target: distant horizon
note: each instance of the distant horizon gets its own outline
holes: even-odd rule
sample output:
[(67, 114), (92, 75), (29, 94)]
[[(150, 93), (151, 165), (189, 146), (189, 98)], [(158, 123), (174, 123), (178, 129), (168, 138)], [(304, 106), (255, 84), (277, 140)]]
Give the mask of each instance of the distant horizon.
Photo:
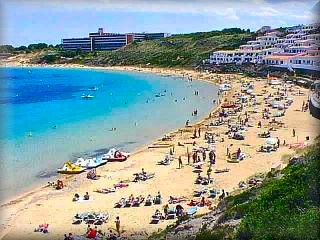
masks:
[(195, 4), (192, 0), (187, 0), (182, 4), (177, 0), (150, 1), (144, 0), (121, 1), (109, 0), (94, 0), (89, 3), (83, 0), (73, 1), (65, 1), (59, 0), (44, 3), (39, 0), (14, 0), (7, 3), (1, 3), (2, 15), (1, 36), (1, 45), (11, 45), (15, 47), (38, 43), (43, 43), (55, 45), (61, 44), (61, 38), (68, 38), (87, 37), (89, 32), (96, 32), (99, 27), (103, 27), (105, 32), (125, 33), (136, 32), (163, 32), (173, 34), (185, 34), (197, 32), (206, 32), (231, 28), (249, 29), (254, 32), (266, 24), (272, 28), (287, 27), (319, 21), (314, 12), (319, 8), (319, 0), (308, 0), (301, 2), (294, 0), (284, 0), (280, 2), (273, 0), (255, 0), (249, 1), (245, 0), (239, 1), (234, 0), (218, 1), (200, 0)]

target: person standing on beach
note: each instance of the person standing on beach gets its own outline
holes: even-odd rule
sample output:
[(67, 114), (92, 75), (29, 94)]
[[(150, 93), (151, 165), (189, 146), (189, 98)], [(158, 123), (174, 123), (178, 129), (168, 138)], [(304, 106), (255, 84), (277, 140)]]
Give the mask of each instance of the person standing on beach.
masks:
[(172, 156), (173, 154), (173, 150), (170, 148), (169, 154)]
[(183, 168), (182, 167), (182, 160), (180, 155), (178, 159), (179, 165), (179, 169)]
[(120, 236), (120, 219), (118, 215), (116, 218), (115, 225), (116, 223), (116, 230), (118, 233), (119, 238)]
[(293, 136), (294, 138), (296, 136), (296, 132), (294, 128), (292, 132)]
[(195, 127), (193, 137), (196, 138), (197, 138), (197, 131)]
[(206, 159), (206, 152), (204, 150), (202, 154), (203, 158), (204, 163)]
[(277, 148), (281, 147), (280, 146), (280, 140), (277, 136)]
[(197, 157), (197, 153), (195, 151), (193, 154), (193, 163), (196, 163)]
[(237, 153), (237, 159), (239, 159), (240, 158), (241, 150), (242, 149), (238, 148)]
[(199, 126), (198, 133), (198, 137), (202, 136), (201, 135), (201, 128)]
[(208, 183), (210, 183), (211, 179), (210, 177), (211, 175), (212, 170), (210, 166), (209, 167), (207, 171)]
[(209, 153), (210, 166), (215, 164), (216, 159), (216, 155), (214, 151), (215, 150), (211, 150)]

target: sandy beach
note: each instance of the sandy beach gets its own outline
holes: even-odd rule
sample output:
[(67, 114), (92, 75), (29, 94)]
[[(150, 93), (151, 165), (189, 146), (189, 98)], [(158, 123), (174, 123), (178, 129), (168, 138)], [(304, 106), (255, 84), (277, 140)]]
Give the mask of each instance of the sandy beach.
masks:
[[(256, 109), (249, 103), (245, 105), (242, 111), (235, 115), (228, 118), (231, 123), (235, 123), (247, 113), (250, 126), (245, 133), (245, 141), (230, 139), (225, 134), (229, 125), (209, 126), (211, 122), (217, 119), (221, 105), (211, 111), (205, 119), (189, 127), (183, 127), (167, 134), (171, 139), (167, 141), (157, 140), (153, 142), (174, 146), (173, 161), (169, 166), (156, 165), (158, 161), (163, 160), (166, 154), (169, 154), (170, 148), (149, 148), (145, 146), (133, 152), (126, 162), (109, 163), (97, 169), (97, 174), (102, 177), (98, 180), (88, 180), (85, 173), (74, 176), (60, 176), (66, 186), (61, 190), (56, 190), (52, 187), (45, 186), (23, 194), (5, 204), (0, 207), (1, 220), (0, 239), (62, 239), (64, 233), (84, 234), (86, 230), (86, 224), (73, 225), (72, 220), (76, 213), (91, 211), (100, 212), (107, 212), (110, 216), (109, 222), (97, 227), (104, 232), (115, 229), (115, 217), (120, 216), (122, 235), (131, 239), (145, 239), (153, 233), (162, 230), (167, 226), (175, 222), (175, 220), (167, 220), (161, 221), (157, 224), (150, 224), (151, 217), (157, 209), (162, 210), (170, 196), (179, 197), (183, 196), (190, 200), (194, 198), (193, 191), (200, 188), (194, 183), (197, 176), (192, 165), (187, 165), (187, 151), (192, 152), (193, 147), (207, 147), (208, 143), (204, 136), (205, 132), (217, 134), (216, 153), (217, 158), (211, 177), (215, 180), (208, 186), (213, 189), (223, 189), (230, 193), (239, 188), (239, 182), (244, 181), (255, 174), (268, 172), (275, 163), (281, 162), (281, 167), (285, 166), (284, 155), (294, 154), (295, 150), (289, 147), (292, 143), (304, 142), (308, 135), (310, 144), (317, 135), (319, 121), (311, 116), (308, 111), (301, 111), (302, 102), (307, 102), (308, 90), (294, 85), (288, 95), (293, 98), (293, 103), (286, 111), (284, 117), (276, 118), (284, 124), (272, 132), (272, 137), (280, 138), (280, 147), (276, 152), (266, 153), (257, 152), (258, 148), (266, 141), (262, 138), (258, 138), (257, 134), (267, 130), (271, 119), (262, 119), (262, 112), (265, 107), (264, 102), (264, 97), (277, 91), (277, 87), (268, 86), (266, 79), (251, 79), (242, 75), (202, 73), (193, 70), (128, 67), (96, 67), (100, 69), (134, 71), (141, 71), (165, 75), (184, 77), (190, 77), (194, 80), (202, 80), (216, 84), (228, 81), (232, 83), (232, 90), (222, 96), (221, 102), (236, 100), (233, 94), (240, 92), (241, 82), (245, 80), (253, 82), (257, 101)], [(150, 194), (154, 196), (160, 191), (163, 199), (162, 205), (158, 205), (123, 208), (114, 208), (114, 204), (122, 198), (128, 198), (130, 194), (146, 196)], [(148, 172), (155, 173), (155, 177), (149, 180), (141, 182), (132, 182), (134, 172), (140, 172), (143, 167)], [(246, 158), (238, 163), (230, 163), (226, 154), (227, 147), (233, 154), (239, 148), (246, 154)], [(120, 189), (113, 193), (103, 194), (94, 191), (98, 189), (111, 187), (120, 181), (125, 181), (129, 183), (128, 187)], [(73, 202), (72, 198), (76, 192), (82, 196), (88, 191), (92, 200), (85, 202)], [(49, 223), (49, 233), (45, 234), (34, 232), (35, 227), (44, 223)], [(209, 207), (201, 207), (196, 214), (201, 214), (211, 211)], [(203, 171), (202, 175), (206, 175), (209, 164), (207, 160), (202, 167)], [(77, 65), (58, 65), (49, 67), (92, 67)], [(193, 139), (194, 130), (200, 128), (201, 136)], [(33, 66), (26, 64), (15, 64), (7, 62), (5, 66)], [(214, 173), (215, 169), (226, 169), (231, 169), (223, 173)], [(178, 160), (180, 155), (184, 166), (179, 169)], [(181, 202), (183, 208), (188, 209), (187, 202)], [(211, 208), (219, 201), (214, 198)], [(257, 127), (260, 120), (262, 124), (262, 128)], [(295, 128), (296, 136), (292, 136)], [(271, 110), (272, 114), (277, 110)]]

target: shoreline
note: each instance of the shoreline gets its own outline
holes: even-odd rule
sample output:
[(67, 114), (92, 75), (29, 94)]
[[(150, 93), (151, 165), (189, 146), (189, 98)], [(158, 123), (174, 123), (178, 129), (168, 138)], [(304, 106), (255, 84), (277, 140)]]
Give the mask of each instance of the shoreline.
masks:
[[(244, 78), (244, 76), (233, 74), (208, 74), (208, 78), (198, 78), (200, 76), (206, 75), (207, 73), (181, 69), (142, 68), (136, 67), (95, 67), (78, 65), (66, 66), (53, 66), (49, 65), (44, 67), (58, 67), (71, 68), (76, 67), (83, 68), (109, 70), (115, 70), (145, 72), (156, 74), (165, 75), (170, 73), (172, 77), (176, 76), (179, 77), (184, 76), (185, 72), (194, 76), (199, 76), (192, 79), (196, 80), (209, 82), (212, 84), (217, 84), (221, 78), (233, 76), (235, 81), (234, 86), (236, 89), (232, 91), (228, 92), (228, 94), (222, 97), (220, 105), (214, 106), (209, 113), (205, 114), (205, 117), (188, 127), (181, 127), (164, 135), (173, 135), (174, 140), (172, 142), (178, 147), (177, 152), (181, 152), (185, 162), (185, 147), (181, 150), (176, 144), (180, 141), (190, 141), (190, 139), (185, 137), (190, 135), (190, 129), (192, 134), (194, 127), (200, 127), (206, 131), (205, 123), (211, 119), (207, 116), (211, 113), (212, 117), (211, 120), (218, 119), (214, 116), (221, 106), (225, 99), (229, 99), (234, 92), (239, 89), (239, 81)], [(241, 180), (245, 180), (245, 176), (248, 177), (253, 174), (265, 171), (270, 168), (273, 162), (278, 162), (283, 154), (292, 153), (292, 149), (291, 151), (283, 147), (277, 154), (272, 156), (272, 160), (267, 160), (267, 162), (259, 163), (257, 159), (259, 155), (253, 151), (253, 147), (246, 147), (240, 142), (233, 146), (241, 146), (253, 155), (243, 163), (239, 163), (239, 165), (229, 164), (224, 162), (225, 159), (224, 154), (226, 143), (219, 143), (217, 152), (218, 154), (217, 169), (226, 166), (230, 167), (232, 173), (228, 175), (227, 174), (215, 175), (213, 176), (217, 179), (216, 186), (221, 188), (222, 187), (229, 192), (236, 189), (235, 183), (239, 182)], [(71, 188), (66, 191), (60, 192), (56, 192), (44, 187), (43, 186), (28, 192), (13, 200), (11, 205), (1, 205), (0, 209), (14, 207), (17, 205), (24, 205), (19, 208), (27, 208), (36, 209), (35, 203), (42, 205), (46, 204), (49, 200), (42, 200), (51, 195), (64, 200), (56, 200), (68, 204), (68, 210), (74, 208), (71, 203), (65, 202), (71, 195), (69, 194), (75, 190), (82, 193), (86, 189), (94, 189), (92, 184), (84, 181), (84, 176), (81, 177), (75, 176), (70, 177), (66, 176), (68, 185), (70, 184)], [(133, 169), (138, 169), (146, 165), (152, 167), (145, 159), (157, 159), (158, 156), (163, 156), (163, 151), (159, 150), (152, 150), (148, 149), (149, 143), (133, 151), (133, 155), (123, 164), (110, 165), (111, 172), (108, 168), (105, 172), (111, 175), (118, 180), (122, 179), (116, 174), (124, 170), (128, 177)], [(178, 172), (183, 175), (173, 186), (167, 186), (171, 190), (175, 189), (176, 194), (183, 193), (190, 193), (194, 187), (194, 184), (186, 188), (186, 186), (192, 184), (191, 180), (185, 178), (190, 176), (188, 165), (186, 168), (182, 169), (182, 173), (175, 169), (168, 169), (169, 173), (167, 173), (166, 167), (164, 167), (166, 171), (159, 172), (159, 173), (164, 185), (169, 183), (168, 179), (172, 173), (176, 174)], [(14, 224), (16, 218), (28, 219), (28, 214), (25, 218), (19, 214), (22, 210), (18, 208), (14, 218), (7, 223), (7, 227), (4, 231), (0, 233), (0, 240), (14, 229), (13, 223)], [(131, 223), (130, 226), (125, 226), (126, 231), (128, 234), (138, 227), (136, 226), (145, 226), (138, 223)], [(248, 142), (255, 147), (255, 133), (259, 130), (255, 128), (255, 132), (248, 137)], [(291, 142), (295, 140), (290, 138), (287, 129), (283, 129), (284, 135), (279, 134)], [(133, 187), (136, 190), (133, 192), (142, 191), (146, 191), (138, 184)], [(153, 185), (151, 186), (146, 183), (146, 187), (148, 191), (153, 191), (156, 189)], [(214, 132), (223, 132), (224, 128), (219, 126), (214, 128)], [(295, 125), (294, 121), (287, 117), (286, 122), (290, 121), (290, 125)], [(111, 214), (111, 219), (107, 225), (112, 226), (112, 221), (115, 216)], [(262, 89), (263, 81), (255, 83)], [(129, 195), (130, 190), (120, 190), (121, 192), (125, 191), (125, 195)], [(148, 213), (134, 213), (143, 216), (148, 215)], [(74, 182), (71, 180), (78, 177), (81, 180)], [(167, 224), (161, 224), (160, 227), (163, 228), (171, 222), (167, 222)], [(203, 141), (199, 139), (199, 146), (204, 145)], [(158, 138), (151, 141), (151, 144), (157, 142)], [(290, 115), (295, 114), (291, 109), (288, 115)], [(304, 97), (294, 97), (301, 101)], [(152, 227), (148, 230), (156, 231), (156, 228)], [(300, 103), (295, 103), (294, 107), (300, 106)], [(210, 210), (204, 209), (201, 213), (207, 212)], [(307, 132), (309, 135), (309, 130), (304, 129), (303, 132)], [(36, 219), (43, 219), (39, 216), (35, 216)], [(32, 65), (34, 67), (42, 67), (44, 66)], [(115, 209), (110, 209), (110, 212), (115, 212)], [(102, 185), (97, 183), (96, 186), (104, 186), (104, 184)], [(107, 196), (99, 195), (102, 199)], [(38, 238), (37, 235), (30, 235), (33, 237)], [(176, 136), (181, 132), (180, 138)], [(66, 212), (64, 216), (70, 217)], [(130, 218), (131, 220), (131, 215), (124, 215)], [(74, 231), (79, 230), (79, 228), (74, 228)], [(25, 67), (30, 67), (30, 65), (23, 65)], [(152, 168), (160, 170), (160, 168), (156, 167)], [(173, 187), (178, 187), (183, 189), (177, 189)], [(54, 203), (55, 199), (49, 202)], [(133, 161), (134, 157), (138, 160)], [(167, 192), (164, 196), (168, 196)], [(32, 199), (36, 197), (40, 199)], [(7, 239), (11, 239), (9, 235)], [(304, 114), (301, 118), (306, 116)], [(50, 211), (54, 210), (48, 209)], [(307, 118), (309, 120), (308, 115)], [(191, 144), (190, 147), (192, 149)]]
[[(126, 67), (99, 67), (80, 65), (51, 65), (29, 64), (19, 64), (15, 65), (0, 65), (0, 67), (11, 67), (34, 68), (54, 68), (79, 69), (100, 70), (113, 71), (134, 72), (138, 72), (154, 74), (162, 76), (166, 76), (174, 78), (185, 78), (184, 73), (186, 70), (188, 77), (190, 73), (190, 75), (197, 74), (197, 72), (193, 70), (175, 69), (173, 74), (172, 69), (160, 68), (154, 68)], [(41, 183), (29, 187), (30, 190), (24, 191), (14, 196), (4, 200), (0, 204), (0, 209), (13, 206), (19, 204), (24, 204), (26, 198), (31, 198), (35, 195), (47, 190), (49, 188)], [(160, 135), (148, 143), (143, 145), (132, 151), (131, 157), (144, 151), (148, 150), (148, 146), (149, 146), (158, 141), (164, 135)], [(209, 114), (215, 112), (219, 108), (219, 104), (215, 104), (210, 110), (210, 111), (204, 114), (204, 117), (199, 120), (191, 125), (189, 126), (196, 126), (202, 123), (207, 119)], [(77, 178), (77, 175), (61, 175), (59, 176), (51, 177), (55, 179), (55, 180), (60, 179), (64, 181), (65, 183), (70, 184), (71, 179)], [(176, 129), (164, 134), (169, 135), (177, 133), (186, 127), (182, 126)], [(210, 84), (218, 85), (217, 84), (207, 80), (199, 78), (191, 79), (193, 80), (200, 81), (204, 81)], [(0, 233), (0, 240), (7, 233)], [(72, 185), (70, 189), (73, 189)]]
[[(122, 67), (118, 66), (114, 67), (99, 67), (76, 64), (67, 65), (63, 64), (48, 65), (38, 64), (20, 64), (4, 65), (0, 64), (0, 68), (2, 67), (7, 68), (13, 67), (32, 68), (54, 68), (77, 69), (100, 70), (114, 71), (129, 72), (138, 72), (154, 74), (162, 76), (166, 74), (160, 71), (169, 71), (172, 69), (160, 68), (154, 68), (157, 70), (153, 72), (153, 68), (146, 68), (126, 66)], [(10, 197), (0, 202), (0, 208), (2, 207), (9, 206), (17, 202), (22, 201), (21, 199), (27, 196), (34, 194), (39, 191), (46, 187), (41, 183), (36, 183), (32, 186), (28, 187), (29, 190), (23, 191), (12, 197)], [(159, 136), (149, 141), (149, 143), (143, 144), (132, 151), (131, 155), (134, 155), (148, 148), (148, 146), (159, 140), (163, 135), (159, 135)], [(209, 112), (204, 114), (206, 117), (200, 119), (196, 122), (190, 126), (196, 126), (200, 124), (206, 120), (209, 114), (214, 112), (220, 105), (217, 104), (209, 110)], [(70, 177), (77, 177), (72, 175), (63, 175), (59, 178), (59, 174), (56, 176), (52, 176), (55, 180), (59, 179), (66, 180), (65, 178)], [(185, 78), (181, 74), (181, 72), (173, 74), (171, 72), (169, 77), (175, 78)], [(178, 132), (184, 126), (182, 126), (177, 129), (172, 130), (164, 135), (169, 135)], [(204, 81), (210, 84), (217, 85), (216, 83), (211, 82), (207, 80), (199, 79), (191, 79), (198, 81)], [(176, 69), (176, 71), (184, 71), (197, 72), (195, 71), (181, 69)]]

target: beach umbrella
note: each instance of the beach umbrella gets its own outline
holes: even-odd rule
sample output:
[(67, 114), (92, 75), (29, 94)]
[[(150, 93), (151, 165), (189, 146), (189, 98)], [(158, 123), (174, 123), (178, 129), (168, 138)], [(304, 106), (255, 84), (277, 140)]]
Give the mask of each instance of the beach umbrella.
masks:
[(270, 145), (274, 145), (277, 144), (277, 139), (275, 138), (267, 138), (266, 141), (266, 143)]

